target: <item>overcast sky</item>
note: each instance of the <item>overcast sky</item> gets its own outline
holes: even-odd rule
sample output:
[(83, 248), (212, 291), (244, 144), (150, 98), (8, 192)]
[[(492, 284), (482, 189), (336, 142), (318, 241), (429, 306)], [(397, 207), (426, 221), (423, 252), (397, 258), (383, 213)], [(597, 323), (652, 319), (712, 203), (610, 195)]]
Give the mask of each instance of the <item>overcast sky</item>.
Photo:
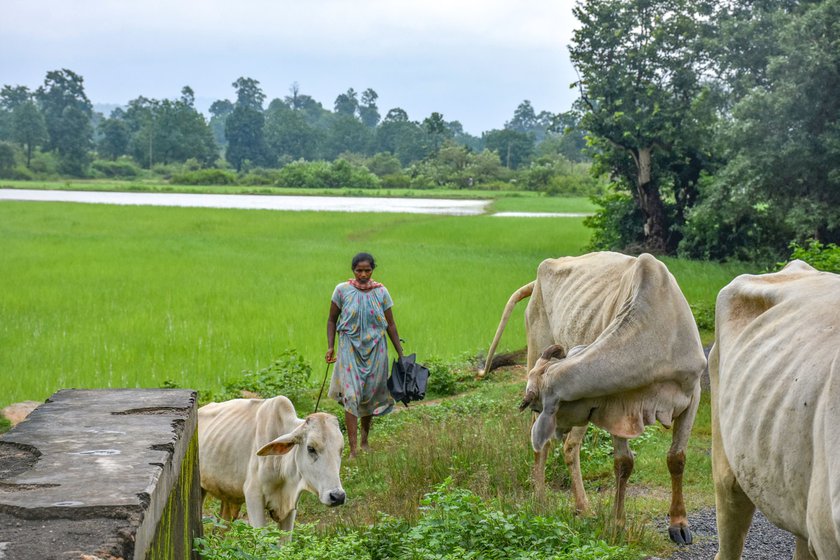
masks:
[(123, 104), (141, 95), (158, 99), (179, 97), (182, 86), (192, 86), (202, 111), (215, 99), (234, 99), (233, 82), (241, 76), (258, 80), (268, 100), (286, 96), (293, 82), (331, 111), (336, 96), (351, 87), (360, 93), (370, 87), (379, 94), (378, 107), (382, 115), (395, 106), (405, 109), (412, 120), (421, 120), (436, 110), (447, 120), (459, 120), (471, 134), (502, 127), (522, 100), (529, 99), (537, 111), (568, 111), (576, 95), (568, 86), (575, 78), (566, 49), (576, 22), (571, 14), (572, 0), (58, 0), (3, 0), (3, 16), (0, 22), (0, 85), (24, 85), (34, 89), (42, 84), (47, 71), (66, 68), (82, 75), (87, 95), (94, 104)]

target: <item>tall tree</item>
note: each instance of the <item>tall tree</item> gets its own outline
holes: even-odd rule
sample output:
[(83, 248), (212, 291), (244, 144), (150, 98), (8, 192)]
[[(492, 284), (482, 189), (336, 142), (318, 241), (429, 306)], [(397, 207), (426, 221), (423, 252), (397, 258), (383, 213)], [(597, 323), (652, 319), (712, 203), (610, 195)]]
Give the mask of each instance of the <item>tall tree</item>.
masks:
[(267, 163), (267, 151), (264, 138), (264, 131), (265, 117), (261, 107), (266, 96), (259, 87), (259, 82), (249, 78), (240, 78), (233, 84), (237, 92), (237, 100), (234, 110), (227, 118), (225, 124), (225, 134), (228, 144), (225, 155), (228, 162), (238, 170), (242, 169), (243, 164), (248, 161), (255, 165), (263, 165)]
[(430, 153), (437, 154), (444, 141), (451, 136), (444, 118), (442, 114), (437, 112), (432, 112), (423, 122), (422, 126), (426, 134)]
[(484, 146), (489, 150), (497, 153), (503, 165), (509, 169), (516, 169), (528, 162), (534, 150), (535, 142), (533, 133), (527, 133), (509, 129), (493, 130), (489, 131), (484, 134)]
[(213, 101), (209, 109), (211, 116), (209, 124), (215, 140), (218, 146), (227, 147), (227, 141), (224, 132), (225, 122), (229, 114), (233, 112), (234, 108), (234, 104), (226, 99)]
[(29, 100), (16, 106), (12, 113), (12, 139), (21, 145), (26, 156), (26, 164), (27, 168), (31, 167), (31, 161), (33, 152), (36, 147), (44, 145), (48, 139), (48, 135), (44, 116), (33, 101)]
[(709, 18), (715, 3), (710, 0), (584, 0), (577, 3), (574, 13), (581, 25), (575, 32), (570, 50), (572, 60), (580, 75), (579, 87), (584, 109), (582, 125), (592, 136), (600, 149), (596, 159), (602, 169), (626, 181), (643, 216), (643, 233), (647, 250), (660, 253), (674, 251), (678, 237), (671, 236), (674, 218), (669, 217), (662, 191), (664, 178), (673, 162), (685, 158), (687, 153), (704, 153), (714, 120), (709, 91), (703, 77), (709, 73), (710, 62), (703, 48)]
[(48, 148), (56, 151), (59, 155), (60, 167), (63, 172), (73, 175), (83, 175), (89, 161), (88, 151), (92, 148), (93, 131), (91, 123), (92, 113), (92, 106), (84, 91), (83, 77), (67, 69), (48, 72), (43, 85), (35, 93), (44, 116), (49, 136)]
[(376, 102), (378, 95), (373, 89), (369, 88), (362, 93), (361, 102), (358, 109), (360, 120), (369, 128), (375, 128), (379, 122), (380, 116)]
[(334, 110), (337, 115), (350, 116), (355, 116), (359, 107), (358, 96), (356, 92), (353, 88), (349, 88), (346, 92), (338, 95), (334, 103)]
[(99, 129), (101, 137), (97, 145), (98, 156), (113, 160), (128, 153), (129, 145), (131, 139), (131, 135), (128, 123), (121, 117), (125, 113), (121, 111), (116, 111), (108, 118), (103, 120), (99, 125)]

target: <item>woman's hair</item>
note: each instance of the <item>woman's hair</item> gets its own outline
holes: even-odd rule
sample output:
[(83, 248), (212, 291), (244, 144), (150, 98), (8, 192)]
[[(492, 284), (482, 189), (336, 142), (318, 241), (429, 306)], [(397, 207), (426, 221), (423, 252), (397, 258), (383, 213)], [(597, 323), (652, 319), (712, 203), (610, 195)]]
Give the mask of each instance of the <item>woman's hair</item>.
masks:
[(374, 258), (370, 253), (362, 252), (355, 255), (352, 260), (351, 267), (353, 271), (360, 262), (368, 262), (373, 270), (376, 268), (376, 264)]

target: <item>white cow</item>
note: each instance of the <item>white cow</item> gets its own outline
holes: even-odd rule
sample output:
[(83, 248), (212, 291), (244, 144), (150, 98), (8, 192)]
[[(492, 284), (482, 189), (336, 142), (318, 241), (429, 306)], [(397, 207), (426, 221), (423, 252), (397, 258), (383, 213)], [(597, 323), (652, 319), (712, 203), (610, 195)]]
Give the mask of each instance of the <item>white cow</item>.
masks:
[(298, 499), (304, 490), (314, 493), (324, 505), (335, 506), (345, 503), (345, 495), (339, 476), (343, 439), (337, 420), (333, 415), (318, 412), (300, 420), (287, 397), (279, 396), (269, 399), (238, 399), (205, 405), (198, 410), (199, 456), (200, 477), (203, 494), (208, 493), (221, 499), (221, 517), (231, 521), (238, 516), (242, 503), (246, 503), (250, 523), (256, 527), (264, 527), (266, 509), (282, 530), (293, 530)]
[(719, 544), (718, 560), (739, 560), (754, 511), (757, 506), (771, 522), (797, 536), (795, 559), (840, 560), (840, 275), (819, 272), (802, 261), (793, 261), (778, 273), (739, 276), (718, 294), (716, 309), (716, 340), (709, 359), (712, 392), (713, 440), (713, 473), (715, 482)]
[(580, 446), (589, 421), (612, 433), (617, 486), (614, 511), (617, 524), (624, 524), (624, 494), (635, 462), (627, 440), (641, 434), (645, 426), (659, 421), (666, 427), (674, 426), (672, 444), (666, 459), (672, 481), (669, 536), (680, 544), (691, 543), (682, 490), (682, 476), (685, 464), (685, 449), (700, 399), (700, 377), (706, 365), (697, 327), (683, 294), (665, 265), (647, 253), (635, 258), (609, 251), (543, 261), (538, 268), (537, 279), (516, 291), (508, 301), (487, 358), (484, 371), (489, 371), (493, 354), (516, 302), (530, 296), (526, 312), (529, 376), (523, 408), (530, 405), (539, 414), (530, 433), (536, 456), (534, 474), (536, 491), (542, 491), (549, 440), (565, 438), (564, 459), (570, 470), (576, 507), (580, 512), (589, 509), (580, 472)]

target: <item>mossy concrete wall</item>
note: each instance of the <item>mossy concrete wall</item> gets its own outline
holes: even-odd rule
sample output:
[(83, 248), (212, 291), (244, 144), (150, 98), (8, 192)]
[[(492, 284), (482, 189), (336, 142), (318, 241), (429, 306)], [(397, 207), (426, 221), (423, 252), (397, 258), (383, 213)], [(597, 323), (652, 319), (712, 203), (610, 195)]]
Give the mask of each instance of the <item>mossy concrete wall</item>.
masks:
[(196, 393), (189, 390), (62, 390), (52, 396), (25, 420), (0, 438), (0, 560), (86, 559), (165, 559), (198, 558), (192, 551), (192, 540), (201, 534), (201, 509), (198, 467)]

